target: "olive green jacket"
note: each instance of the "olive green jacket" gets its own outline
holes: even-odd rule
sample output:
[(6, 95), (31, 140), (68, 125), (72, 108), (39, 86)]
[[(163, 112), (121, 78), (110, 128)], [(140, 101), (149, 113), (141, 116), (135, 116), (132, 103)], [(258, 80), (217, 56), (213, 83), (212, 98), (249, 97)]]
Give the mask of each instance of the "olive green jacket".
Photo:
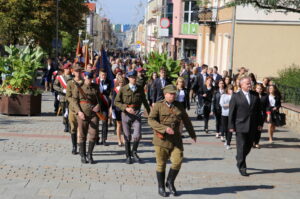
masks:
[[(148, 118), (148, 123), (154, 131), (153, 143), (155, 146), (159, 146), (171, 149), (175, 146), (183, 150), (183, 145), (181, 135), (179, 131), (180, 122), (182, 121), (189, 134), (193, 138), (197, 137), (196, 136), (193, 126), (189, 117), (185, 110), (180, 103), (175, 101), (171, 107), (167, 105), (165, 99), (156, 103), (155, 104)], [(168, 127), (172, 128), (175, 134), (171, 135), (166, 133), (166, 130)], [(163, 136), (162, 140), (157, 134), (158, 131)]]
[[(65, 102), (67, 101), (65, 95), (66, 97), (66, 93), (63, 92), (65, 88), (62, 86), (58, 78), (58, 75), (54, 82), (53, 87), (54, 90), (58, 92), (59, 96), (59, 101), (61, 102)], [(72, 76), (70, 75), (61, 75), (65, 81), (66, 85), (72, 78)]]
[(75, 94), (76, 90), (75, 90), (77, 87), (75, 83), (76, 83), (80, 86), (84, 85), (83, 84), (83, 80), (81, 80), (78, 82), (77, 83), (74, 79), (69, 81), (68, 80), (67, 87), (66, 99), (69, 103), (69, 111), (73, 112), (74, 113), (75, 113), (74, 102), (74, 100), (72, 99)]
[(134, 109), (136, 110), (140, 109), (142, 104), (143, 104), (149, 115), (150, 111), (150, 107), (146, 98), (143, 88), (137, 85), (136, 84), (137, 88), (135, 92), (133, 92), (130, 88), (128, 83), (127, 85), (123, 86), (118, 93), (115, 99), (115, 106), (117, 107), (124, 112), (128, 105), (135, 105)]

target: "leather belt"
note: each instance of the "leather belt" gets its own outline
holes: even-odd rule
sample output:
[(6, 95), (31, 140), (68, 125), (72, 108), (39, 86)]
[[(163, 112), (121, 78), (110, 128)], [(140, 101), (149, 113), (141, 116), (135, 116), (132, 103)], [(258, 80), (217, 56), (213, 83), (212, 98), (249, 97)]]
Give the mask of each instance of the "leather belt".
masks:
[(140, 107), (140, 105), (127, 105), (128, 108), (135, 108)]
[(88, 104), (95, 105), (95, 104), (89, 101), (85, 101), (84, 100), (80, 101), (80, 104)]

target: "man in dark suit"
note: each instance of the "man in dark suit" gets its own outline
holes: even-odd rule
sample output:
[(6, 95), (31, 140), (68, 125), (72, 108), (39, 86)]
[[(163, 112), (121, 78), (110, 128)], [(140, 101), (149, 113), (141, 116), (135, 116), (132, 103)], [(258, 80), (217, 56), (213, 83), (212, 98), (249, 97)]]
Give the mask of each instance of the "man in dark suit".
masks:
[(203, 90), (206, 79), (207, 76), (208, 78), (207, 69), (208, 71), (208, 66), (204, 64), (203, 64), (201, 68), (203, 68), (202, 69), (201, 73), (198, 74), (195, 82), (193, 83), (192, 88), (197, 91), (198, 98), (197, 111), (197, 119), (202, 119), (203, 111)]
[(106, 143), (108, 131), (108, 119), (110, 104), (110, 98), (109, 98), (112, 88), (111, 82), (107, 77), (107, 72), (103, 70), (100, 70), (99, 75), (99, 77), (96, 82), (99, 84), (100, 96), (101, 101), (103, 102), (101, 105), (101, 109), (102, 113), (106, 116), (107, 119), (104, 121), (102, 121), (102, 139), (100, 143), (99, 144), (99, 139), (97, 140), (97, 144), (105, 145), (103, 146), (108, 146), (108, 143)]
[(169, 84), (171, 84), (171, 83), (166, 77), (167, 73), (165, 68), (161, 68), (160, 71), (160, 77), (155, 80), (153, 85), (153, 89), (152, 102), (154, 103), (156, 102), (164, 99), (163, 89)]
[(189, 67), (190, 66), (186, 63), (185, 63), (181, 71), (179, 76), (184, 78), (185, 87), (188, 91), (188, 93), (189, 93), (191, 86), (190, 76), (191, 74)]
[(255, 92), (250, 90), (251, 88), (251, 81), (249, 77), (243, 77), (240, 81), (241, 90), (237, 93), (233, 95), (230, 101), (229, 108), (229, 121), (228, 125), (230, 132), (236, 132), (236, 138), (237, 154), (236, 158), (237, 162), (237, 166), (241, 175), (244, 176), (248, 176), (246, 163), (246, 157), (249, 153), (252, 147), (254, 138), (256, 131), (261, 129), (260, 122), (262, 118), (260, 108), (260, 100), (258, 94)]
[(223, 79), (222, 78), (222, 77), (218, 72), (218, 68), (219, 67), (215, 66), (213, 68), (212, 78), (213, 76), (214, 84), (213, 82), (214, 86), (218, 85), (219, 80)]

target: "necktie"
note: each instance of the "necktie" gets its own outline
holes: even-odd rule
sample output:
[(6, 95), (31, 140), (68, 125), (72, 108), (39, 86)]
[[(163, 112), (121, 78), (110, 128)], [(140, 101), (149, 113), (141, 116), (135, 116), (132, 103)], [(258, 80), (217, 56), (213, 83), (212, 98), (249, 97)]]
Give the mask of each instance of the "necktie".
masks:
[(248, 103), (250, 106), (250, 102), (249, 93), (247, 93), (245, 95)]

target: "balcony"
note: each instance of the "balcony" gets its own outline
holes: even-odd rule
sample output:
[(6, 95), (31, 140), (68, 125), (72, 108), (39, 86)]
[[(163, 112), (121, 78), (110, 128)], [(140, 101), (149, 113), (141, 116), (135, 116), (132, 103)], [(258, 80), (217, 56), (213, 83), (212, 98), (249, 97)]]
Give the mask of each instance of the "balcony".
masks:
[(214, 25), (218, 19), (217, 15), (218, 11), (218, 8), (217, 7), (209, 8), (201, 7), (203, 8), (200, 8), (198, 16), (199, 20), (199, 23), (202, 24)]

